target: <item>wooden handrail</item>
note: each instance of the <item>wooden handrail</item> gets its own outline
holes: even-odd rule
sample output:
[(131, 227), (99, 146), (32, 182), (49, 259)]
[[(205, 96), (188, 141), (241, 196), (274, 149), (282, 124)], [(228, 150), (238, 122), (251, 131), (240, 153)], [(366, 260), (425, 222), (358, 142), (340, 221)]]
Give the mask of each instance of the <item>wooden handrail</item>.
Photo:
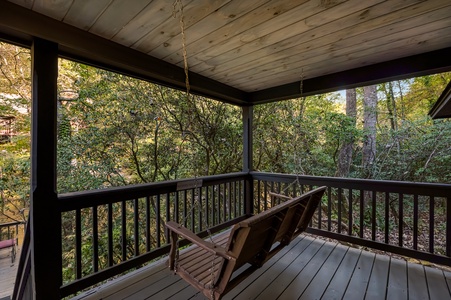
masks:
[[(292, 193), (303, 189), (308, 190), (315, 186), (328, 186), (328, 196), (327, 201), (316, 213), (316, 223), (306, 231), (311, 233), (343, 241), (436, 263), (451, 266), (451, 184), (423, 183), (327, 177), (323, 177), (255, 172), (251, 172), (255, 185), (257, 209), (265, 209), (273, 191), (277, 193), (289, 186), (287, 193)], [(436, 237), (436, 230), (438, 226), (435, 220), (440, 214), (442, 230), (440, 236), (444, 244), (438, 244)], [(411, 232), (412, 244), (411, 246), (404, 237), (406, 228)], [(426, 242), (420, 247), (420, 235), (427, 233)], [(298, 183), (290, 186), (294, 182)]]

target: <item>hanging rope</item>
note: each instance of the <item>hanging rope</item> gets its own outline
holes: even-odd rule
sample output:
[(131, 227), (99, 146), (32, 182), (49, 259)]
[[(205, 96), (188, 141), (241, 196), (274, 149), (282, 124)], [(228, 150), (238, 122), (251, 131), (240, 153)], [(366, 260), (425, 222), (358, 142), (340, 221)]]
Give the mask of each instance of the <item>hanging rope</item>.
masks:
[(187, 99), (189, 99), (190, 93), (189, 72), (186, 44), (185, 26), (184, 15), (184, 7), (182, 1), (183, 0), (176, 0), (173, 4), (173, 13), (172, 11), (173, 18), (177, 18), (177, 14), (180, 13), (179, 21), (180, 25), (182, 40), (182, 53), (184, 62), (185, 82), (187, 95)]
[[(173, 8), (172, 15), (176, 19), (179, 14), (179, 21), (181, 33), (182, 41), (182, 52), (184, 64), (185, 81), (186, 91), (186, 97), (189, 102), (190, 96), (189, 67), (188, 64), (187, 50), (185, 28), (184, 12), (184, 8), (182, 0), (176, 0), (173, 4)], [(195, 205), (194, 204), (197, 203), (199, 211), (203, 210), (202, 209), (201, 200), (201, 196), (198, 191), (202, 188), (202, 180), (198, 180), (197, 175), (198, 169), (196, 166), (196, 172), (194, 182), (194, 194), (192, 195), (194, 198), (194, 202), (192, 206), (190, 211), (194, 210)], [(216, 278), (214, 273), (215, 269), (215, 262), (217, 255), (213, 256), (210, 272), (211, 298), (214, 299), (214, 295), (213, 288)], [(215, 245), (212, 236), (209, 226), (204, 218), (202, 218), (205, 227), (209, 238), (212, 244)], [(177, 270), (177, 264), (179, 257), (179, 240), (177, 240), (176, 245), (177, 249), (174, 264), (175, 265), (174, 272)], [(182, 223), (183, 221), (184, 224), (189, 214), (185, 213)], [(188, 126), (189, 130), (191, 126), (191, 122)]]

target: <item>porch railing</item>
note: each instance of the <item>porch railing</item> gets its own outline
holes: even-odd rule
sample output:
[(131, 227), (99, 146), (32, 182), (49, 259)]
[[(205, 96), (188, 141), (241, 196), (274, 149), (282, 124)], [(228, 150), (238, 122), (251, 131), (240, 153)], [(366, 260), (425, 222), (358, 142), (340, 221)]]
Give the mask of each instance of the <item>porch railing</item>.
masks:
[(254, 208), (256, 212), (270, 206), (272, 201), (269, 191), (283, 193), (291, 196), (318, 186), (326, 185), (328, 189), (308, 231), (311, 233), (359, 245), (431, 262), (451, 266), (451, 185), (447, 184), (414, 183), (404, 182), (306, 176), (301, 176), (254, 172), (252, 176), (254, 180)]
[(102, 281), (146, 263), (160, 257), (168, 252), (169, 238), (164, 226), (165, 222), (171, 220), (182, 223), (193, 231), (205, 237), (207, 227), (212, 227), (211, 231), (215, 232), (230, 225), (232, 221), (245, 215), (244, 188), (246, 173), (233, 174), (178, 181), (172, 181), (86, 192), (60, 195), (63, 244), (62, 245), (63, 277), (64, 281), (60, 292), (63, 297), (73, 294)]
[[(328, 186), (328, 190), (307, 232), (364, 246), (451, 266), (451, 185), (366, 180), (304, 176), (251, 172), (206, 177), (189, 180), (173, 181), (59, 195), (62, 228), (62, 270), (64, 281), (60, 287), (61, 297), (69, 296), (108, 279), (159, 258), (169, 250), (167, 233), (164, 226), (166, 221), (175, 220), (203, 236), (207, 236), (206, 227), (212, 227), (211, 232), (218, 231), (247, 216), (246, 212), (257, 213), (277, 204), (277, 200), (271, 197), (269, 191), (291, 196), (299, 194), (318, 186)], [(25, 274), (31, 264), (23, 263)], [(21, 284), (25, 290), (30, 284), (25, 282)]]
[[(21, 222), (18, 221), (14, 222), (4, 223), (0, 224), (0, 240), (7, 240), (15, 238), (18, 238), (19, 236), (23, 236), (25, 222)], [(20, 233), (19, 229), (22, 229), (22, 233)]]

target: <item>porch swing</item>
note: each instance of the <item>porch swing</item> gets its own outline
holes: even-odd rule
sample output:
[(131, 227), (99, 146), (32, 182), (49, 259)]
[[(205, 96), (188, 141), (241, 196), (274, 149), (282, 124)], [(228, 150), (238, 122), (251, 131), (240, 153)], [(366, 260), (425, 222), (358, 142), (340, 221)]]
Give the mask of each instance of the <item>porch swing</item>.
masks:
[[(165, 225), (169, 232), (171, 247), (168, 260), (169, 268), (202, 293), (209, 299), (219, 299), (245, 279), (286, 246), (302, 232), (306, 229), (327, 187), (320, 187), (295, 198), (285, 199), (286, 201), (265, 211), (234, 224), (231, 228), (213, 237), (207, 228), (209, 238), (205, 241), (188, 229), (173, 221), (168, 221)], [(177, 6), (179, 6), (186, 88), (188, 98), (190, 93), (184, 26), (183, 5), (181, 0), (175, 0), (173, 7), (173, 18), (177, 17)], [(200, 196), (197, 191), (202, 187), (202, 181), (197, 180), (196, 175), (193, 198), (200, 205)], [(193, 244), (181, 252), (179, 248), (179, 237), (187, 240)]]

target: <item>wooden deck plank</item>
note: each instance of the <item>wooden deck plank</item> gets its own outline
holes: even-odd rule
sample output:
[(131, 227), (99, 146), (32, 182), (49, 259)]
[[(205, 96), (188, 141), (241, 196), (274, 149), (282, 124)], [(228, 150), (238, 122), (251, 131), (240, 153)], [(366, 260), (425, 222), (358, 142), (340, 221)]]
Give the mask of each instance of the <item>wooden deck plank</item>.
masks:
[(367, 290), (365, 297), (365, 300), (369, 300), (385, 298), (385, 293), (387, 285), (389, 269), (390, 262), (390, 258), (386, 255), (376, 255)]
[(448, 287), (450, 294), (451, 292), (451, 272), (444, 272)]
[(345, 288), (347, 287), (353, 272), (360, 256), (361, 251), (357, 249), (353, 248), (349, 248), (342, 262), (335, 273), (333, 278), (327, 287), (325, 292), (323, 295), (323, 299), (342, 299), (345, 292)]
[(313, 242), (312, 238), (301, 236), (297, 238), (284, 249), (278, 253), (270, 260), (259, 269), (257, 270), (226, 295), (223, 299), (246, 299), (254, 295), (258, 295), (261, 291), (263, 287), (267, 286), (295, 260), (297, 256), (301, 253)]
[(391, 259), (390, 266), (387, 294), (386, 299), (400, 300), (404, 299), (408, 299), (407, 286), (407, 266), (405, 261), (396, 259)]
[(424, 266), (412, 263), (408, 263), (408, 287), (409, 291), (408, 295), (410, 300), (429, 299), (429, 294), (428, 292), (426, 276)]
[(375, 254), (364, 251), (362, 251), (347, 288), (343, 299), (364, 299), (372, 269), (374, 261)]
[(303, 292), (309, 285), (318, 272), (322, 267), (329, 257), (335, 248), (323, 246), (308, 263), (306, 267), (299, 273), (285, 290), (280, 296), (281, 299), (297, 299), (301, 296)]
[(430, 299), (433, 300), (438, 299), (436, 300), (445, 299), (451, 299), (451, 295), (447, 285), (445, 276), (442, 270), (437, 269), (429, 267), (425, 267), (426, 272), (427, 282)]
[(320, 299), (322, 295), (325, 291), (327, 286), (332, 279), (338, 267), (341, 263), (346, 254), (348, 248), (341, 245), (337, 245), (324, 264), (320, 269), (311, 282), (302, 294), (299, 299), (303, 299), (307, 300), (312, 299)]
[(191, 286), (189, 285), (187, 285), (187, 286), (181, 289), (172, 295), (167, 298), (163, 298), (161, 299), (173, 300), (190, 299), (196, 295), (201, 293), (199, 292)]
[[(223, 297), (223, 300), (264, 299), (376, 299), (451, 299), (449, 288), (451, 273), (419, 265), (353, 248), (336, 243), (328, 242), (305, 235), (301, 235), (245, 280)], [(93, 289), (87, 296), (77, 296), (72, 300), (105, 299), (111, 300), (136, 299), (206, 300), (205, 296), (197, 291), (178, 276), (174, 276), (165, 264), (166, 258), (119, 278), (101, 287)]]
[(261, 287), (259, 295), (254, 299), (259, 299), (263, 300), (268, 299), (276, 299), (288, 286), (305, 267), (321, 248), (324, 244), (323, 241), (315, 240), (301, 253), (300, 253), (292, 263), (288, 265), (286, 269), (281, 273), (265, 288)]
[(12, 292), (13, 292), (16, 276), (18, 264), (20, 260), (20, 249), (17, 249), (17, 255), (15, 261), (11, 263), (11, 248), (6, 248), (4, 249), (0, 249), (0, 298), (11, 296)]

